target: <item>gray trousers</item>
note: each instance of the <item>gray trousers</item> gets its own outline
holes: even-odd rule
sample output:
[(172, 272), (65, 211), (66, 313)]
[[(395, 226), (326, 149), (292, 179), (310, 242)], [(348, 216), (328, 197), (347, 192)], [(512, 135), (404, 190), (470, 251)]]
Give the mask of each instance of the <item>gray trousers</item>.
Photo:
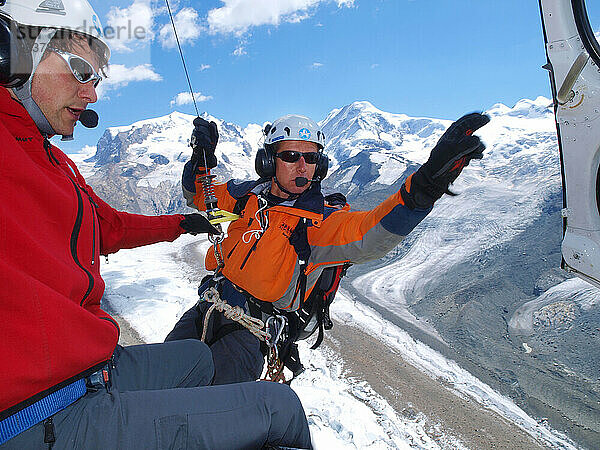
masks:
[[(309, 429), (302, 406), (296, 395), (288, 386), (267, 382), (254, 382), (205, 387), (212, 379), (214, 370), (211, 353), (207, 346), (196, 340), (181, 341), (116, 348), (114, 356), (115, 367), (111, 370), (111, 387), (88, 393), (73, 404), (53, 416), (56, 440), (53, 449), (240, 449), (259, 449), (268, 445), (304, 448), (311, 448)], [(44, 444), (44, 424), (40, 423), (3, 444), (1, 449), (49, 449), (48, 444)]]
[[(262, 372), (265, 358), (261, 352), (259, 340), (246, 329), (237, 329), (221, 336), (223, 330), (235, 324), (233, 321), (224, 317), (223, 313), (215, 310), (210, 317), (207, 326), (206, 342), (210, 345), (215, 371), (212, 384), (217, 385), (258, 380)], [(207, 302), (200, 302), (182, 315), (173, 329), (164, 340), (168, 342), (184, 339), (201, 339), (206, 313), (212, 304)]]

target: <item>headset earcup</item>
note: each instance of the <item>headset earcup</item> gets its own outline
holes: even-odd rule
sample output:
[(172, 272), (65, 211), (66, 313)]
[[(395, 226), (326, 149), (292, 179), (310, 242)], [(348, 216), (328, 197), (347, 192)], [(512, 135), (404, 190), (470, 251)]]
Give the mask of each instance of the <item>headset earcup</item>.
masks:
[(326, 177), (328, 170), (329, 162), (329, 158), (324, 153), (320, 152), (315, 171), (315, 178), (319, 178), (317, 179), (322, 180)]
[(271, 152), (267, 150), (264, 147), (259, 149), (256, 155), (255, 162), (255, 169), (260, 178), (265, 178), (269, 179), (275, 176), (275, 163), (274, 158)]
[(12, 26), (5, 18), (0, 17), (0, 86), (11, 88), (19, 87), (26, 83), (31, 74), (33, 62), (31, 54), (26, 45), (24, 39), (17, 37), (18, 30)]

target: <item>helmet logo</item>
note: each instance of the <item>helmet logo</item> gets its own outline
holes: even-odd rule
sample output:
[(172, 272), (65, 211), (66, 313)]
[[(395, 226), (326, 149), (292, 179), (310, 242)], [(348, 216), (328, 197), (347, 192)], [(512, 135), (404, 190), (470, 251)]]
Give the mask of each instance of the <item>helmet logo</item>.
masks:
[(44, 0), (39, 5), (35, 12), (50, 13), (60, 15), (66, 15), (65, 9), (63, 4), (61, 0)]
[(311, 135), (311, 134), (310, 130), (306, 128), (303, 128), (299, 130), (299, 137), (304, 140), (309, 140)]
[(6, 0), (0, 0), (0, 6), (4, 6), (6, 2)]
[(92, 19), (94, 27), (99, 36), (103, 36), (103, 33), (99, 23), (99, 19), (98, 19), (97, 15), (93, 15)]

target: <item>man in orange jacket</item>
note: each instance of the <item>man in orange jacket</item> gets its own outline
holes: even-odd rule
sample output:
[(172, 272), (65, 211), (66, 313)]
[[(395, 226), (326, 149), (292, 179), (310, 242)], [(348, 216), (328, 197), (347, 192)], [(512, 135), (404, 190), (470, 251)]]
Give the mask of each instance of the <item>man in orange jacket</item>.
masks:
[(0, 0), (0, 315), (2, 322), (0, 329), (0, 445), (4, 448), (153, 448), (171, 448), (189, 445), (194, 448), (257, 448), (270, 443), (307, 448), (311, 445), (307, 422), (298, 398), (288, 387), (266, 382), (207, 388), (214, 374), (210, 349), (198, 341), (118, 347), (119, 327), (113, 318), (101, 309), (100, 301), (105, 287), (100, 271), (100, 255), (161, 241), (172, 241), (182, 234), (216, 231), (201, 214), (146, 216), (116, 211), (96, 195), (71, 160), (48, 140), (53, 134), (72, 135), (76, 121), (83, 119), (87, 106), (97, 100), (95, 89), (110, 55), (95, 13), (86, 0), (43, 1), (35, 0)]
[[(205, 267), (217, 273), (200, 287), (201, 301), (184, 315), (166, 339), (171, 340), (203, 336), (210, 327), (209, 337), (204, 340), (211, 346), (215, 368), (215, 384), (255, 379), (260, 375), (264, 363), (257, 338), (219, 315), (212, 322), (204, 319), (209, 305), (203, 301), (204, 293), (210, 286), (216, 286), (222, 298), (229, 304), (248, 309), (248, 304), (260, 304), (263, 311), (296, 311), (309, 297), (325, 268), (347, 263), (358, 264), (382, 257), (394, 248), (431, 210), (435, 201), (444, 194), (470, 160), (482, 158), (485, 145), (472, 133), (490, 121), (486, 115), (472, 113), (461, 118), (449, 127), (432, 151), (427, 162), (406, 179), (400, 190), (369, 211), (351, 211), (345, 200), (322, 196), (320, 182), (327, 173), (328, 159), (323, 152), (326, 138), (317, 123), (306, 117), (295, 115), (284, 116), (265, 128), (265, 145), (257, 154), (255, 162), (259, 180), (239, 183), (234, 181), (214, 186), (220, 209), (241, 213), (241, 217), (230, 224), (224, 241), (206, 254)], [(204, 211), (205, 201), (202, 185), (206, 169), (215, 167), (217, 163), (214, 153), (218, 139), (216, 124), (197, 117), (191, 141), (195, 151), (184, 169), (182, 184), (188, 205)]]

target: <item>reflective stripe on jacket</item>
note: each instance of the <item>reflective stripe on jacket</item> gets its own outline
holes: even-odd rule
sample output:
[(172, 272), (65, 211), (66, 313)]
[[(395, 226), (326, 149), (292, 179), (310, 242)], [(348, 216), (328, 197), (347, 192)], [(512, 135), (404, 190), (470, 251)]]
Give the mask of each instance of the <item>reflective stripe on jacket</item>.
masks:
[[(238, 199), (250, 194), (241, 218), (231, 223), (227, 231), (227, 236), (222, 245), (225, 264), (221, 274), (259, 300), (270, 302), (282, 309), (296, 310), (300, 305), (300, 298), (296, 295), (300, 266), (295, 248), (289, 243), (289, 238), (299, 221), (305, 218), (311, 221), (307, 231), (311, 254), (306, 270), (307, 280), (307, 298), (324, 268), (348, 262), (355, 264), (380, 258), (397, 246), (406, 235), (428, 214), (430, 210), (411, 210), (404, 205), (399, 190), (370, 211), (351, 211), (347, 204), (341, 209), (326, 205), (319, 184), (314, 184), (294, 202), (287, 201), (267, 209), (268, 226), (264, 233), (259, 233), (259, 197), (270, 188), (271, 181), (259, 181), (239, 183), (232, 181), (214, 186), (219, 206), (222, 210), (232, 211)], [(189, 161), (185, 168), (182, 182), (184, 193), (189, 205), (201, 210), (205, 209), (201, 184), (196, 178), (193, 165)], [(213, 250), (206, 254), (205, 267), (213, 271), (217, 266)]]
[(176, 238), (184, 231), (179, 226), (182, 215), (152, 217), (118, 212), (100, 199), (86, 183), (73, 162), (62, 152), (44, 139), (21, 104), (12, 98), (6, 89), (0, 87), (0, 315), (2, 322), (0, 329), (0, 420), (81, 377), (109, 359), (117, 344), (119, 333), (117, 323), (101, 309), (100, 302), (105, 286), (100, 274), (100, 254), (114, 253), (118, 250)]

